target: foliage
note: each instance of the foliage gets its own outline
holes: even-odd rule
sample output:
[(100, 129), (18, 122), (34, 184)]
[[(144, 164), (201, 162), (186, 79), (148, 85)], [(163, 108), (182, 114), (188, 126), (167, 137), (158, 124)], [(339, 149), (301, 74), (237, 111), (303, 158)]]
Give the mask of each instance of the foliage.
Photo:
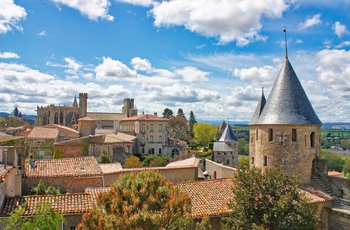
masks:
[(173, 117), (173, 111), (171, 109), (167, 108), (165, 108), (162, 115), (163, 115), (163, 118), (169, 118)]
[(238, 141), (238, 153), (244, 155), (249, 155), (249, 145), (248, 141), (244, 138), (239, 138)]
[(143, 166), (143, 162), (139, 160), (141, 159), (136, 156), (132, 156), (126, 159), (124, 164), (124, 168), (142, 168)]
[(343, 171), (345, 176), (347, 177), (347, 174), (350, 174), (350, 159), (347, 159), (345, 162), (344, 166), (343, 167)]
[(207, 150), (209, 151), (199, 152), (198, 156), (199, 155), (201, 157), (207, 157), (211, 155), (213, 151), (210, 149)]
[(243, 169), (249, 167), (249, 157), (247, 156), (240, 156), (238, 159), (238, 167), (239, 169)]
[(104, 151), (102, 151), (102, 152), (98, 158), (98, 160), (97, 158), (98, 163), (102, 164), (100, 163), (111, 163), (111, 160), (109, 154)]
[(235, 179), (233, 188), (233, 192), (235, 199), (228, 204), (232, 211), (229, 217), (223, 219), (223, 223), (224, 229), (315, 229), (316, 219), (314, 215), (316, 211), (315, 206), (309, 203), (305, 196), (300, 192), (301, 183), (295, 175), (285, 175), (281, 168), (266, 168), (264, 174), (260, 168), (255, 168), (239, 170), (235, 173)]
[(144, 165), (152, 167), (163, 166), (164, 166), (166, 162), (170, 159), (170, 157), (166, 155), (152, 155), (150, 156), (146, 156), (143, 162), (144, 164)]
[(187, 121), (186, 117), (178, 116), (177, 116), (169, 119), (168, 128), (168, 134), (170, 138), (173, 138), (177, 140), (188, 140), (187, 125)]
[(26, 203), (19, 208), (15, 210), (5, 222), (7, 224), (4, 230), (29, 230), (38, 229), (53, 230), (57, 230), (61, 229), (61, 222), (65, 220), (62, 214), (56, 213), (49, 203), (41, 202), (35, 207), (36, 215), (24, 218), (21, 216), (25, 209)]
[(59, 147), (54, 149), (54, 153), (52, 157), (54, 159), (59, 159), (64, 157), (64, 152), (62, 147)]
[(328, 161), (328, 169), (329, 171), (333, 171), (342, 172), (343, 170), (343, 166), (345, 162), (346, 161), (339, 156), (339, 155), (332, 153), (328, 151), (321, 151), (321, 159), (323, 159)]
[(340, 145), (343, 150), (345, 150), (350, 149), (350, 140), (347, 140), (343, 139), (342, 141), (341, 139)]
[(205, 217), (202, 218), (201, 222), (196, 223), (196, 230), (211, 230), (212, 228), (211, 224), (210, 223), (210, 218), (205, 216)]
[(193, 130), (194, 124), (198, 123), (197, 122), (194, 114), (192, 110), (190, 113), (189, 124), (189, 132), (190, 138), (193, 138), (194, 137), (194, 133)]
[(177, 114), (177, 116), (185, 117), (185, 115), (182, 108), (179, 108)]
[(97, 199), (97, 206), (89, 213), (84, 215), (81, 224), (77, 227), (80, 229), (186, 229), (186, 225), (190, 222), (190, 207), (191, 209), (190, 199), (187, 194), (181, 193), (179, 189), (168, 182), (158, 173), (145, 170), (140, 172), (127, 174), (120, 177), (110, 188), (108, 192), (100, 194)]
[(215, 138), (217, 131), (215, 126), (204, 123), (196, 123), (195, 125), (194, 123), (193, 133), (194, 131), (194, 136), (198, 141), (202, 143), (205, 148), (211, 140)]
[(37, 186), (32, 188), (31, 191), (33, 195), (37, 195), (54, 194), (59, 194), (61, 193), (59, 188), (51, 185), (50, 184), (47, 188), (46, 185), (42, 182), (44, 181), (40, 180)]

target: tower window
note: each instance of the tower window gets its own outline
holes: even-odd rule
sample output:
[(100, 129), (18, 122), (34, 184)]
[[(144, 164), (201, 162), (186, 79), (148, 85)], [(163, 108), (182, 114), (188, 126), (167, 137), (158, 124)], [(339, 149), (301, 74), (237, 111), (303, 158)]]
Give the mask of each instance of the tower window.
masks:
[(273, 129), (269, 129), (268, 138), (269, 141), (273, 141)]
[(254, 157), (252, 157), (251, 160), (251, 164), (254, 165)]
[(292, 129), (292, 142), (297, 142), (297, 130), (296, 129)]
[(256, 128), (256, 140), (258, 140), (258, 136), (259, 132), (258, 134), (258, 128)]
[(315, 132), (312, 132), (310, 136), (310, 145), (312, 148), (315, 147)]
[(264, 156), (263, 161), (263, 165), (266, 166), (267, 166), (268, 162), (267, 156)]

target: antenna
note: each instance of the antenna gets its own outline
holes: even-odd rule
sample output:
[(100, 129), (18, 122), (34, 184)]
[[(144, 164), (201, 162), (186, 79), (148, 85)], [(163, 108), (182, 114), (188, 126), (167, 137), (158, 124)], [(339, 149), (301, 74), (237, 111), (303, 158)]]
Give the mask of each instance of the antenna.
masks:
[(283, 31), (285, 34), (285, 57), (288, 58), (288, 54), (287, 43), (287, 31), (285, 26), (285, 29)]

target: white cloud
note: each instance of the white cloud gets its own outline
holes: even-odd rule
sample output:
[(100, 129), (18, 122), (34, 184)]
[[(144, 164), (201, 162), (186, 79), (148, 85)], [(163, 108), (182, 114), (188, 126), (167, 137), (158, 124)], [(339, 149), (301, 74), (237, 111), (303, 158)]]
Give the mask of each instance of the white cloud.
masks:
[(23, 29), (19, 24), (20, 21), (26, 19), (27, 14), (24, 8), (20, 6), (15, 4), (13, 0), (3, 0), (1, 1), (0, 14), (0, 34), (5, 34), (10, 31), (12, 31), (12, 27), (20, 31), (24, 30)]
[(4, 59), (8, 59), (13, 58), (18, 59), (20, 56), (18, 54), (11, 52), (0, 52), (0, 58)]
[(341, 24), (338, 20), (333, 26), (334, 27), (332, 27), (335, 33), (338, 37), (339, 38), (341, 38), (344, 34), (348, 33), (346, 26)]
[(93, 20), (97, 20), (100, 18), (104, 20), (113, 21), (114, 17), (108, 14), (108, 9), (111, 3), (107, 0), (52, 0), (54, 3), (59, 4), (65, 5), (69, 7), (77, 10), (82, 14), (86, 16), (90, 19)]
[(150, 62), (146, 59), (142, 59), (138, 57), (136, 57), (131, 60), (131, 64), (135, 70), (138, 70), (148, 72), (152, 71), (152, 67)]
[(345, 47), (350, 46), (350, 41), (345, 41), (340, 44), (335, 47), (337, 48), (341, 48)]
[(155, 1), (151, 0), (117, 0), (115, 1), (127, 3), (134, 5), (138, 5), (141, 6), (148, 7), (154, 4), (152, 3)]
[(179, 75), (182, 76), (184, 81), (186, 82), (195, 83), (207, 82), (208, 80), (207, 76), (211, 73), (207, 72), (206, 72), (196, 69), (195, 67), (187, 66), (181, 69), (177, 69), (175, 72)]
[(284, 10), (288, 8), (283, 0), (255, 0), (235, 1), (235, 5), (231, 0), (219, 0), (215, 1), (197, 0), (174, 0), (172, 1), (164, 1), (160, 3), (155, 3), (151, 13), (155, 19), (154, 23), (156, 27), (167, 26), (182, 26), (191, 31), (206, 36), (218, 38), (220, 43), (227, 43), (232, 41), (236, 41), (238, 45), (243, 46), (255, 40), (267, 39), (259, 34), (262, 25), (260, 21), (262, 17), (281, 17)]
[(77, 62), (74, 58), (69, 57), (65, 57), (67, 58), (64, 58), (64, 61), (67, 63), (67, 67), (70, 69), (74, 70), (75, 72), (79, 71), (79, 70), (82, 66), (81, 64)]
[(255, 86), (268, 86), (272, 84), (274, 79), (276, 78), (277, 70), (271, 66), (265, 66), (263, 67), (255, 67), (238, 69), (234, 69), (233, 74), (234, 77), (237, 77), (244, 81), (248, 81), (254, 85)]
[(114, 60), (109, 57), (105, 58), (104, 56), (103, 61), (103, 63), (102, 63), (96, 67), (95, 66), (96, 79), (100, 81), (103, 81), (120, 80), (124, 78), (133, 78), (137, 77), (137, 74), (135, 70), (133, 70), (129, 69), (126, 65), (121, 62), (117, 60)]
[(47, 32), (46, 31), (42, 31), (37, 34), (39, 36), (47, 36)]
[(313, 16), (312, 17), (307, 19), (302, 23), (299, 24), (299, 28), (302, 29), (306, 29), (308, 28), (322, 23), (320, 17), (321, 19), (321, 14), (317, 14)]

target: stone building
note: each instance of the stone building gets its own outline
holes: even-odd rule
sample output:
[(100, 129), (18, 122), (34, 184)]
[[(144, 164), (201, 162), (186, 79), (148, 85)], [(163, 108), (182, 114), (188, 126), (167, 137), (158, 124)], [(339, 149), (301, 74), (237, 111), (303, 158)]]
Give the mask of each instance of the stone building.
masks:
[(233, 167), (237, 167), (238, 165), (238, 139), (233, 132), (231, 126), (227, 124), (221, 136), (218, 141), (214, 142), (213, 149), (212, 159), (214, 162), (221, 163), (225, 165)]
[(119, 120), (128, 117), (137, 116), (137, 110), (134, 104), (134, 99), (128, 98), (124, 99), (124, 104), (122, 109), (122, 113), (116, 113), (94, 112), (88, 112), (88, 93), (79, 93), (79, 104), (76, 97), (75, 97), (71, 106), (67, 105), (56, 105), (52, 104), (46, 107), (40, 106), (42, 107), (37, 106), (37, 114), (35, 122), (35, 126), (44, 126), (48, 124), (54, 124), (63, 125), (68, 127), (72, 127), (78, 124), (78, 119), (86, 117), (96, 120), (96, 124), (98, 128), (118, 130)]
[(173, 157), (176, 155), (180, 155), (180, 153), (184, 151), (185, 147), (182, 143), (175, 141), (169, 140), (167, 128), (168, 124), (168, 119), (149, 114), (142, 114), (142, 115), (126, 118), (121, 120), (119, 126), (119, 131), (126, 134), (133, 135), (137, 137), (135, 145), (135, 153), (141, 153), (142, 155), (165, 154)]
[(267, 100), (266, 100), (263, 92), (253, 117), (249, 123), (250, 129), (250, 165), (264, 169), (270, 167), (281, 166), (286, 173), (296, 173), (300, 178), (304, 184), (310, 183), (312, 174), (315, 170), (315, 161), (319, 158), (321, 149), (321, 127), (322, 123), (316, 114), (289, 60), (287, 54), (283, 65)]

